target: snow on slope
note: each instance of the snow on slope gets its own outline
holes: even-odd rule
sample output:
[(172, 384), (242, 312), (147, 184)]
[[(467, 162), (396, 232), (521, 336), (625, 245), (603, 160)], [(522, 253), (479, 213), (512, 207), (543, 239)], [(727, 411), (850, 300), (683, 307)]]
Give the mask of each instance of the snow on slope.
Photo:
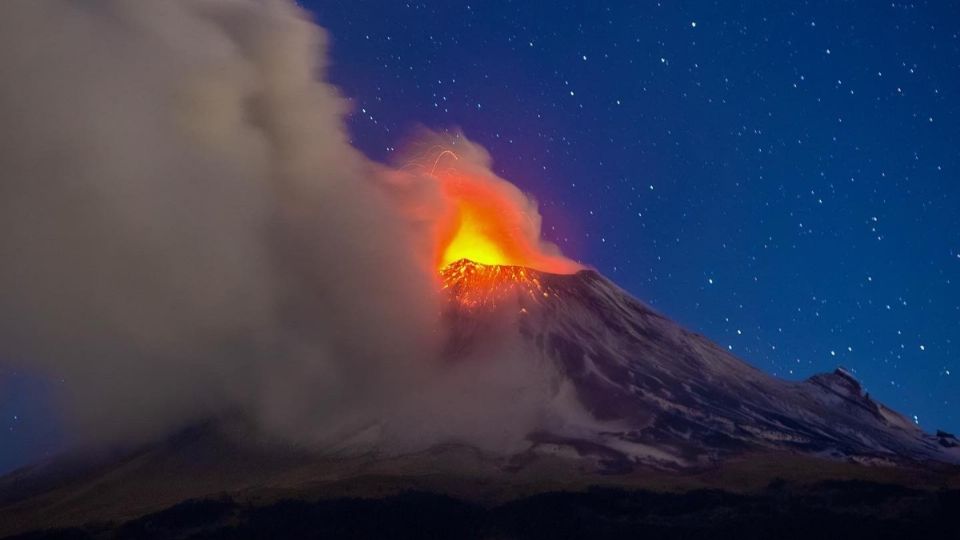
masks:
[(555, 390), (543, 428), (528, 435), (534, 450), (572, 447), (581, 455), (592, 455), (610, 470), (626, 470), (639, 463), (669, 468), (701, 465), (751, 451), (775, 449), (870, 462), (925, 461), (960, 462), (960, 452), (866, 395), (854, 377), (844, 370), (814, 376), (803, 382), (784, 381), (760, 371), (699, 335), (686, 330), (646, 306), (594, 271), (587, 270), (571, 275), (556, 275), (512, 267), (489, 267), (461, 260), (444, 274), (451, 297), (448, 319), (454, 329), (448, 356), (467, 359), (477, 344), (505, 338), (492, 330), (489, 320), (499, 319), (497, 333), (507, 324), (527, 349), (529, 361), (547, 365)]

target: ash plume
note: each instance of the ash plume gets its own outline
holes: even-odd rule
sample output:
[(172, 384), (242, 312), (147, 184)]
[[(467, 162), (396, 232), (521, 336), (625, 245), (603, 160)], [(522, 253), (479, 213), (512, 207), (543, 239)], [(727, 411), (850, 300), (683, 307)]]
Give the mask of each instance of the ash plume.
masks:
[[(486, 406), (527, 383), (542, 384), (544, 374), (501, 353), (500, 360), (464, 371), (442, 365), (438, 354), (444, 335), (436, 270), (437, 239), (447, 232), (455, 209), (436, 177), (422, 169), (390, 168), (371, 162), (348, 144), (343, 119), (349, 108), (336, 89), (323, 80), (326, 35), (290, 1), (210, 0), (150, 2), (50, 0), (0, 3), (0, 65), (7, 78), (0, 95), (0, 362), (59, 380), (66, 417), (80, 442), (144, 441), (196, 421), (240, 411), (268, 434), (325, 444), (371, 429), (386, 441), (391, 433), (405, 433), (401, 445), (418, 446), (458, 437), (482, 437), (493, 447), (508, 446), (539, 417), (538, 404)], [(560, 261), (559, 251), (539, 243), (539, 214), (518, 189), (489, 173), (489, 158), (481, 148), (461, 139), (459, 164), (483, 176), (480, 183), (523, 208), (523, 240)]]
[[(579, 264), (563, 256), (557, 246), (541, 238), (542, 220), (535, 201), (510, 182), (492, 172), (492, 157), (483, 147), (469, 140), (458, 130), (444, 134), (421, 128), (397, 165), (401, 179), (393, 182), (408, 186), (425, 183), (428, 187), (416, 189), (417, 194), (428, 190), (437, 202), (427, 215), (431, 231), (428, 236), (435, 242), (432, 248), (435, 265), (442, 267), (458, 260), (465, 252), (458, 250), (457, 236), (466, 228), (471, 235), (485, 237), (496, 244), (496, 253), (488, 254), (494, 260), (478, 262), (524, 266), (557, 273), (572, 273), (582, 268)], [(407, 202), (399, 204), (401, 208), (410, 207)]]

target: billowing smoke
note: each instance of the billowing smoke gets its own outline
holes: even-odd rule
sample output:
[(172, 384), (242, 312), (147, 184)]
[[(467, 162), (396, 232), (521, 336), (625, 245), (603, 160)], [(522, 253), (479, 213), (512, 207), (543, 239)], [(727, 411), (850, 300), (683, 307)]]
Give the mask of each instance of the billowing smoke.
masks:
[(484, 148), (467, 140), (459, 131), (447, 136), (422, 129), (408, 151), (409, 157), (399, 164), (400, 170), (439, 193), (440, 205), (429, 213), (432, 231), (434, 263), (441, 268), (462, 258), (467, 258), (480, 263), (524, 266), (554, 273), (572, 273), (582, 267), (563, 256), (556, 246), (541, 239), (541, 218), (534, 201), (512, 184), (492, 173), (492, 158)]
[[(487, 363), (482, 374), (452, 371), (438, 356), (443, 335), (436, 272), (439, 243), (459, 219), (455, 203), (434, 168), (387, 168), (369, 161), (348, 144), (342, 120), (348, 109), (334, 87), (322, 81), (325, 36), (291, 1), (189, 0), (154, 2), (49, 0), (0, 2), (0, 126), (0, 361), (60, 380), (65, 410), (77, 436), (95, 441), (140, 441), (213, 416), (241, 413), (269, 433), (329, 443), (360, 432), (407, 433), (403, 444), (412, 446), (495, 431), (505, 438), (504, 423), (519, 417), (518, 434), (540, 413), (491, 409), (475, 381), (486, 381), (495, 396), (542, 374), (520, 364)], [(457, 167), (494, 178), (493, 186), (523, 207), (523, 235), (539, 239), (539, 215), (516, 189), (491, 175), (483, 150), (462, 139)], [(428, 412), (447, 401), (442, 418)]]

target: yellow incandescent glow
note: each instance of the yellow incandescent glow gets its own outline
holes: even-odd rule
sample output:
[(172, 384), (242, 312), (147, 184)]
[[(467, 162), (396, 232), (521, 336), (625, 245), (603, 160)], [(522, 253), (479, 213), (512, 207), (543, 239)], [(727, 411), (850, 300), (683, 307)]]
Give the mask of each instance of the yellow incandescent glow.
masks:
[(459, 225), (455, 234), (443, 253), (440, 268), (443, 268), (454, 262), (465, 259), (484, 265), (504, 265), (512, 262), (496, 240), (492, 237), (491, 232), (484, 224), (483, 220), (473, 212), (466, 208), (461, 208)]

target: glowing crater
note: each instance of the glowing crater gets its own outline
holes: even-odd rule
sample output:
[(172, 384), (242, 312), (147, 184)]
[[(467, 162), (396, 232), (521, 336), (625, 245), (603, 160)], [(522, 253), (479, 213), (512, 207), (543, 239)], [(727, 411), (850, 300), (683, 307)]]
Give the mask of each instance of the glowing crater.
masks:
[(494, 308), (506, 299), (520, 298), (520, 313), (528, 312), (523, 306), (528, 301), (540, 302), (555, 295), (543, 285), (540, 272), (519, 266), (480, 264), (468, 259), (461, 259), (445, 267), (440, 273), (443, 289), (449, 291), (452, 300), (456, 301), (460, 306), (469, 309), (487, 309)]

